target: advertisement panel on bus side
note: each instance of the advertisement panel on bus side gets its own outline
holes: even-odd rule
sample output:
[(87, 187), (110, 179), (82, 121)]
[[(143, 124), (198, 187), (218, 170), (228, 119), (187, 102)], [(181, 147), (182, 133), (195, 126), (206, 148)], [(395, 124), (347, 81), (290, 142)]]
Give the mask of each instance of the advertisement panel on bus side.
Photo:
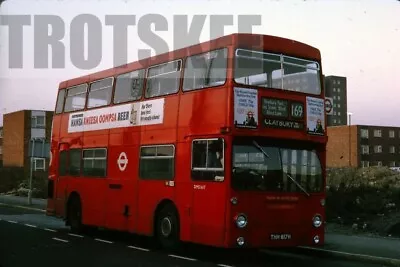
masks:
[(72, 113), (69, 116), (68, 129), (68, 133), (101, 130), (113, 128), (117, 128), (126, 127), (159, 124), (163, 123), (164, 115), (164, 98), (158, 99), (108, 107), (80, 112)]

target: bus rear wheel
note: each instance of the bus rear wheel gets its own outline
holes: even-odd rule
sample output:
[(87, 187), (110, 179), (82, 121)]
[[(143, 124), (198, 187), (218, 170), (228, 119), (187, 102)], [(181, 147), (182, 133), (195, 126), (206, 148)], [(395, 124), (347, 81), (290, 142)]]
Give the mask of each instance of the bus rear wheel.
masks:
[(163, 248), (167, 249), (174, 250), (178, 249), (180, 243), (179, 232), (179, 224), (177, 212), (173, 205), (166, 205), (161, 209), (157, 215), (156, 232), (157, 239), (159, 243)]
[(68, 206), (68, 219), (71, 229), (71, 231), (75, 233), (81, 233), (83, 228), (82, 223), (82, 211), (80, 199), (77, 197), (73, 197), (70, 202)]

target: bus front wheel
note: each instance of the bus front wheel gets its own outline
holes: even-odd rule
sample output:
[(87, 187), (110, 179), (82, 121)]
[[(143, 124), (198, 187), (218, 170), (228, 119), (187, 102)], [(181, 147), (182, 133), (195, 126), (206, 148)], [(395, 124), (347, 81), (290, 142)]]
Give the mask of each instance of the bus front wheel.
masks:
[(179, 235), (179, 224), (177, 212), (173, 205), (168, 204), (162, 208), (159, 212), (157, 216), (157, 222), (156, 233), (158, 241), (163, 248), (175, 250), (179, 247), (180, 240)]

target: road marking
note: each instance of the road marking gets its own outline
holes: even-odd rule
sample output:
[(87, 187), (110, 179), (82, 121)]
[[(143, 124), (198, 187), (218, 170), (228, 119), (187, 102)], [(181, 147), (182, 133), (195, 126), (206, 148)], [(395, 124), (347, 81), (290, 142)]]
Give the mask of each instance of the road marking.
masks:
[(219, 264), (216, 266), (225, 267), (235, 267), (231, 265)]
[(110, 241), (99, 239), (96, 238), (95, 240), (97, 241), (106, 243), (111, 244), (114, 242)]
[(130, 248), (143, 251), (147, 251), (148, 253), (149, 249), (142, 248), (133, 246), (128, 246), (128, 248)]
[(198, 261), (196, 259), (184, 257), (176, 255), (173, 255), (172, 254), (168, 255), (168, 256), (181, 259), (192, 261)]
[(67, 234), (71, 236), (83, 238), (84, 236), (76, 234), (70, 233)]
[(53, 232), (57, 232), (57, 231), (52, 229), (44, 228), (45, 231)]
[(9, 220), (6, 222), (17, 224), (17, 222), (15, 221)]
[(4, 203), (0, 203), (1, 206), (5, 206), (10, 207), (19, 208), (29, 210), (44, 212), (46, 212), (46, 210), (42, 209), (28, 207), (17, 205), (8, 204)]
[(26, 226), (34, 228), (37, 228), (37, 226), (29, 224), (23, 224)]
[(51, 238), (54, 240), (66, 243), (70, 242), (67, 240), (57, 238)]

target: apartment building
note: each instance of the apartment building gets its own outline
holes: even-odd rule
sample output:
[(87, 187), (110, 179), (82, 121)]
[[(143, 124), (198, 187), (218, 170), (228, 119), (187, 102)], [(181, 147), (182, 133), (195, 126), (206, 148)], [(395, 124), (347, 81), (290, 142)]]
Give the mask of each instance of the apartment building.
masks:
[(327, 166), (332, 168), (335, 167), (362, 167), (377, 166), (400, 167), (400, 127), (379, 126), (365, 125), (353, 125), (349, 126), (334, 126), (327, 129), (328, 136), (327, 153)]
[(332, 112), (327, 117), (327, 126), (335, 126), (346, 125), (348, 124), (347, 117), (347, 81), (346, 77), (336, 76), (324, 76), (325, 92), (325, 97), (330, 98), (332, 102)]
[[(31, 160), (30, 155), (31, 140), (35, 139), (43, 145), (42, 149), (45, 149), (44, 145), (51, 140), (51, 130), (53, 111), (25, 110), (4, 114), (3, 119), (3, 144), (2, 148), (3, 158), (3, 167), (24, 167), (27, 174), (30, 170), (30, 164)], [(48, 159), (42, 158), (33, 158), (33, 171), (38, 172), (47, 170), (48, 163)]]

